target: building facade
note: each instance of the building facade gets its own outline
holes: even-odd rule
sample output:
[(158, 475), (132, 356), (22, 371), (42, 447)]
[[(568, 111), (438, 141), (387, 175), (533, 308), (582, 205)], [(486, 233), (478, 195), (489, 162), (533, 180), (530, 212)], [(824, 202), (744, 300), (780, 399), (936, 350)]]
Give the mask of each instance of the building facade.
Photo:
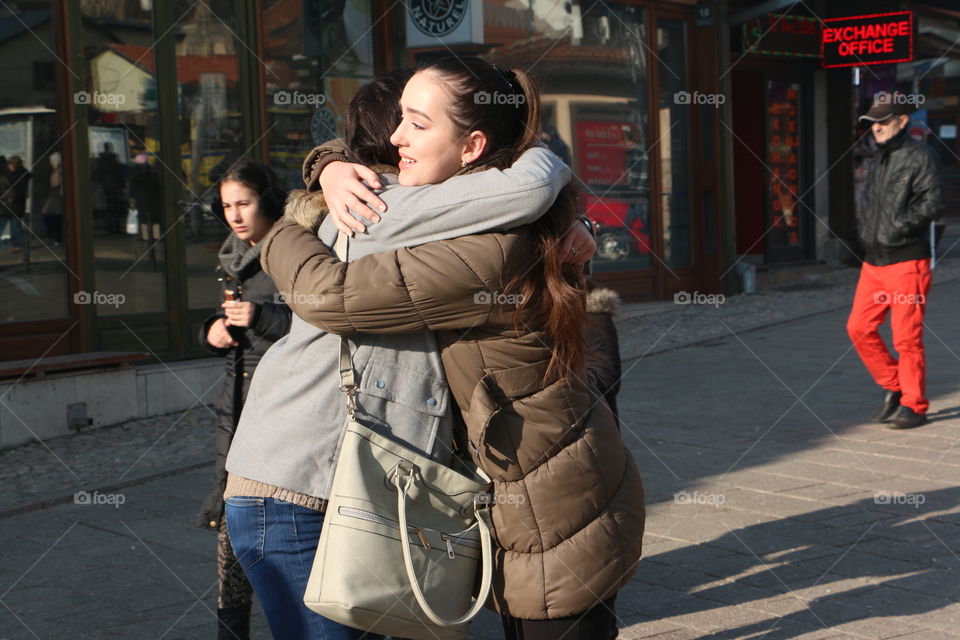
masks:
[[(855, 117), (872, 86), (859, 66), (824, 70), (819, 50), (822, 21), (839, 15), (832, 3), (758, 2), (506, 0), (413, 0), (402, 4), (379, 0), (37, 0), (9, 3), (0, 18), (0, 156), (20, 158), (31, 175), (18, 174), (17, 184), (27, 192), (23, 251), (12, 251), (13, 225), (4, 219), (0, 240), (0, 361), (103, 351), (143, 351), (164, 362), (201, 356), (195, 333), (217, 303), (216, 253), (228, 230), (209, 212), (213, 185), (236, 159), (249, 156), (269, 163), (292, 189), (299, 186), (299, 164), (313, 146), (341, 134), (345, 108), (356, 89), (377, 73), (453, 52), (529, 70), (541, 84), (544, 104), (543, 140), (572, 165), (584, 208), (599, 232), (594, 277), (633, 300), (671, 299), (679, 291), (734, 291), (737, 263), (841, 262), (855, 221)], [(960, 47), (948, 50), (958, 12), (931, 6), (917, 11), (916, 64), (883, 73), (901, 87), (911, 73), (939, 107), (927, 111), (939, 137), (956, 153), (955, 61)], [(857, 14), (852, 1), (842, 15)]]

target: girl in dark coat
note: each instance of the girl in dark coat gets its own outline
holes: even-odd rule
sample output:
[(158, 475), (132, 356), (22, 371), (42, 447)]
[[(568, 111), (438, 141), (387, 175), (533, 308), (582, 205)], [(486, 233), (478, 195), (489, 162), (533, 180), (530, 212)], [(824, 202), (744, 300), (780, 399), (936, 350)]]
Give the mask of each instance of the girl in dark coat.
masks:
[(259, 243), (282, 213), (286, 193), (275, 186), (276, 178), (269, 168), (257, 162), (247, 162), (228, 171), (219, 182), (212, 209), (230, 226), (231, 232), (220, 249), (218, 271), (223, 290), (221, 310), (205, 321), (200, 332), (200, 343), (215, 354), (226, 356), (227, 372), (221, 392), (214, 405), (219, 418), (216, 440), (217, 457), (214, 483), (203, 505), (198, 524), (219, 531), (218, 558), (219, 597), (218, 602), (218, 638), (248, 639), (252, 590), (233, 552), (226, 530), (223, 497), (226, 481), (225, 463), (253, 373), (261, 357), (272, 344), (289, 331), (291, 314), (270, 278), (261, 270)]

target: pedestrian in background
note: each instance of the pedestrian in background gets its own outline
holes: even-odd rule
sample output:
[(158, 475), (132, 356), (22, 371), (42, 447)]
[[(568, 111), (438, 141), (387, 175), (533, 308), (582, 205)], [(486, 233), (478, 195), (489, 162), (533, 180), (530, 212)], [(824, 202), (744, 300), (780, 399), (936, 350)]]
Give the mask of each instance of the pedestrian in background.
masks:
[(276, 186), (276, 178), (269, 168), (257, 162), (248, 162), (226, 172), (217, 188), (212, 210), (229, 225), (231, 232), (220, 248), (218, 270), (223, 287), (221, 310), (205, 321), (200, 333), (200, 343), (215, 354), (226, 357), (227, 373), (221, 393), (214, 405), (219, 418), (216, 434), (216, 465), (213, 486), (203, 505), (198, 524), (218, 531), (218, 639), (246, 640), (249, 636), (252, 589), (230, 545), (224, 513), (223, 495), (226, 485), (226, 461), (253, 373), (262, 356), (272, 344), (288, 332), (291, 319), (290, 310), (281, 300), (276, 287), (260, 266), (260, 242), (283, 212), (286, 193)]
[[(873, 380), (884, 389), (883, 402), (873, 419), (882, 423), (900, 409), (896, 418), (888, 427), (896, 429), (914, 428), (925, 424), (929, 404), (925, 391), (925, 359), (923, 341), (923, 325), (926, 303), (931, 284), (930, 255), (930, 226), (941, 214), (941, 193), (937, 160), (931, 148), (908, 135), (911, 109), (905, 95), (881, 93), (861, 120), (869, 121), (878, 149), (868, 174), (864, 194), (864, 206), (858, 221), (858, 234), (865, 256), (846, 330)], [(890, 311), (893, 345), (900, 359), (894, 359), (877, 330)]]
[(0, 236), (1, 238), (9, 225), (10, 228), (9, 233), (12, 240), (12, 206), (13, 192), (10, 188), (11, 184), (9, 179), (7, 161), (5, 156), (0, 155)]
[(23, 162), (20, 156), (10, 156), (7, 167), (7, 178), (10, 184), (8, 191), (8, 205), (11, 216), (10, 220), (11, 236), (11, 252), (21, 252), (26, 242), (23, 227), (26, 216), (26, 208), (29, 191), (29, 184), (33, 174), (23, 166)]
[(50, 172), (48, 180), (49, 189), (47, 197), (42, 210), (42, 214), (47, 236), (58, 246), (62, 240), (62, 225), (63, 203), (62, 178), (62, 157), (60, 151), (54, 151), (49, 155)]
[(127, 166), (119, 158), (111, 142), (105, 142), (99, 155), (93, 166), (92, 180), (99, 186), (103, 194), (106, 217), (106, 230), (107, 234), (125, 235), (124, 221), (129, 208), (129, 204), (126, 193)]

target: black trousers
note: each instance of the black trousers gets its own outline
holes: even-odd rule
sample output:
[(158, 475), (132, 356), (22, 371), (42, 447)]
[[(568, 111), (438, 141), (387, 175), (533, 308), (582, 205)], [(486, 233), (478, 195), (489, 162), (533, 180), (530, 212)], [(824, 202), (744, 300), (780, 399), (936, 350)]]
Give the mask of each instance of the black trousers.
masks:
[(614, 613), (615, 596), (581, 614), (562, 618), (546, 620), (527, 620), (505, 616), (502, 619), (506, 640), (588, 640), (605, 640), (615, 636), (616, 620)]

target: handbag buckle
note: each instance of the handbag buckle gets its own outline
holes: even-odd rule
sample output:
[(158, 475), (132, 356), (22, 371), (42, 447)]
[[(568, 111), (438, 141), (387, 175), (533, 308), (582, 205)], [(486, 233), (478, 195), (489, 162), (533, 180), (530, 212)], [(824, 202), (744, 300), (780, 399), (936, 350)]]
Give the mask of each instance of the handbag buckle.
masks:
[(355, 386), (346, 386), (340, 385), (339, 390), (345, 393), (347, 398), (346, 402), (348, 415), (351, 420), (355, 419), (356, 402), (355, 401)]
[(473, 502), (474, 512), (479, 513), (482, 511), (489, 513), (492, 507), (492, 501), (493, 503), (492, 495), (488, 493), (478, 493), (475, 497)]
[[(396, 465), (389, 473), (389, 477), (391, 484), (398, 488), (404, 488), (409, 489), (414, 479), (417, 470), (415, 466), (408, 466), (403, 463), (406, 461), (399, 461)], [(400, 483), (404, 476), (406, 479), (405, 487)]]

